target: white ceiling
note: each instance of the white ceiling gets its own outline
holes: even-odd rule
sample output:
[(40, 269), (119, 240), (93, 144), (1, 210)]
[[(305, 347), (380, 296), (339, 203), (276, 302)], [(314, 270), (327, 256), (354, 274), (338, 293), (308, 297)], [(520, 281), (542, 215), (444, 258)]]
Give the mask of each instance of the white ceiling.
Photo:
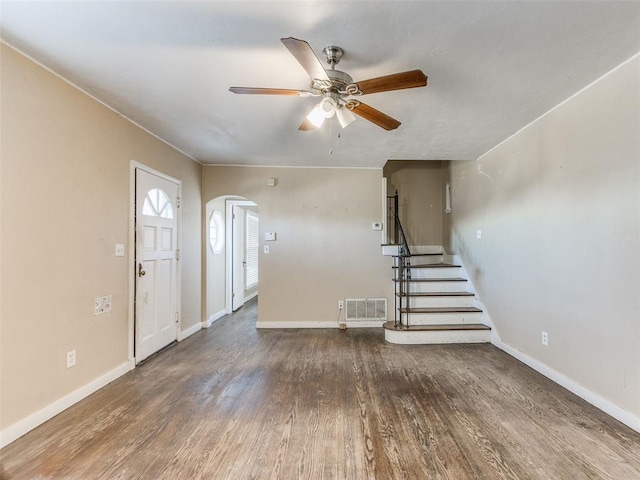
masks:
[[(392, 1), (290, 2), (150, 1), (0, 2), (1, 38), (195, 159), (206, 164), (353, 166), (381, 167), (389, 159), (474, 159), (577, 91), (640, 51), (640, 2), (591, 1), (508, 1), (459, 2)], [(397, 130), (388, 132), (360, 118), (342, 131), (335, 120), (318, 131), (302, 132), (296, 129), (318, 99), (275, 96), (235, 95), (227, 90), (231, 86), (309, 89), (308, 76), (279, 40), (291, 36), (308, 41), (319, 57), (326, 44), (338, 45), (346, 51), (338, 68), (349, 73), (356, 81), (420, 67), (430, 79), (428, 87), (369, 95), (362, 100), (402, 122)]]

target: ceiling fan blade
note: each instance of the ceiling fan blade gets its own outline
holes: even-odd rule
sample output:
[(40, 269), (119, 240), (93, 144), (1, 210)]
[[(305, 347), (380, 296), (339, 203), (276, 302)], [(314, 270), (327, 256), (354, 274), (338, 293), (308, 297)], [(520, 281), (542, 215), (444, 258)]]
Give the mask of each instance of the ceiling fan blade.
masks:
[(275, 95), (281, 95), (300, 96), (304, 97), (312, 95), (311, 92), (301, 90), (287, 89), (265, 88), (243, 87), (230, 87), (229, 90), (234, 93), (239, 94), (252, 94)]
[(293, 38), (292, 36), (287, 38), (281, 38), (281, 41), (290, 52), (297, 60), (309, 75), (313, 79), (325, 80), (329, 81), (330, 79), (322, 64), (311, 48), (309, 44), (305, 41)]
[(384, 76), (358, 82), (356, 83), (363, 94), (369, 94), (418, 87), (422, 87), (427, 85), (427, 76), (419, 69), (410, 71)]
[(352, 112), (386, 130), (392, 130), (398, 128), (401, 123), (395, 119), (370, 106), (360, 102), (359, 104), (352, 109)]

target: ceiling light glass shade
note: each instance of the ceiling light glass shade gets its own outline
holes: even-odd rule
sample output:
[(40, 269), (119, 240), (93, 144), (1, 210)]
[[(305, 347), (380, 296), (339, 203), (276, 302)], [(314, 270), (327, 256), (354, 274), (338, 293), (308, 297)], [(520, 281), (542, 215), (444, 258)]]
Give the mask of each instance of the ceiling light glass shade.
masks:
[(333, 98), (329, 97), (325, 97), (319, 102), (318, 107), (324, 118), (330, 118), (334, 116), (336, 112), (337, 108), (337, 103)]
[(311, 111), (306, 118), (312, 124), (317, 128), (321, 127), (325, 119), (324, 114), (320, 110), (318, 103)]
[(355, 115), (346, 107), (342, 106), (342, 107), (338, 108), (336, 114), (338, 120), (342, 128), (346, 127), (356, 119)]

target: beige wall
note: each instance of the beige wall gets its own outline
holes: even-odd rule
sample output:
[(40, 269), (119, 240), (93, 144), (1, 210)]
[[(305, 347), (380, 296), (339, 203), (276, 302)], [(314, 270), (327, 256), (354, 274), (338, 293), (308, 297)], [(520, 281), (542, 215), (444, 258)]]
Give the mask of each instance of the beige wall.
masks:
[[(381, 221), (381, 170), (322, 168), (298, 168), (209, 166), (203, 169), (203, 202), (222, 195), (239, 195), (257, 203), (260, 214), (260, 273), (259, 322), (337, 322), (337, 301), (349, 297), (387, 297), (392, 306), (391, 261), (381, 255), (381, 232), (371, 230), (371, 223)], [(269, 242), (270, 254), (263, 254), (264, 232), (277, 232), (277, 241)], [(277, 186), (268, 188), (266, 180), (271, 177), (277, 178)], [(394, 315), (391, 308), (387, 314)]]
[[(113, 256), (115, 243), (125, 243), (128, 253), (130, 165), (132, 159), (182, 180), (182, 329), (201, 323), (201, 166), (6, 46), (1, 45), (2, 88), (1, 109), (2, 135), (0, 151), (2, 168), (1, 203), (2, 241), (1, 262), (1, 399), (0, 428), (9, 426), (127, 362), (130, 333), (128, 314), (128, 254), (123, 258)], [(93, 316), (93, 298), (113, 294), (113, 313)], [(66, 369), (66, 351), (77, 350), (77, 366)]]
[(392, 196), (397, 188), (399, 196), (399, 215), (403, 229), (410, 245), (443, 245), (444, 199), (443, 179), (447, 173), (446, 162), (417, 160), (418, 161), (396, 160), (391, 160), (384, 166), (383, 173), (387, 180), (388, 196)]
[[(453, 197), (452, 225), (454, 250), (465, 260), (476, 287), (504, 342), (637, 417), (640, 411), (640, 57), (636, 57), (511, 138), (475, 162), (451, 162)], [(549, 347), (541, 345), (542, 330), (549, 333)], [(482, 230), (482, 240), (476, 240), (476, 230)]]

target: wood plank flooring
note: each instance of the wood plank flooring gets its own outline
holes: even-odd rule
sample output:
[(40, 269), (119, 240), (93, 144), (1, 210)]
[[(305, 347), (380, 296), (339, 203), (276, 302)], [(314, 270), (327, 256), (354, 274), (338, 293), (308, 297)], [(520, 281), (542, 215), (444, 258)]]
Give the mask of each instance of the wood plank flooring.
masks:
[(249, 305), (155, 357), (0, 451), (3, 479), (447, 479), (616, 479), (640, 479), (640, 435), (571, 394), (491, 345), (396, 345), (385, 343), (382, 329), (315, 330), (255, 330), (256, 304)]

